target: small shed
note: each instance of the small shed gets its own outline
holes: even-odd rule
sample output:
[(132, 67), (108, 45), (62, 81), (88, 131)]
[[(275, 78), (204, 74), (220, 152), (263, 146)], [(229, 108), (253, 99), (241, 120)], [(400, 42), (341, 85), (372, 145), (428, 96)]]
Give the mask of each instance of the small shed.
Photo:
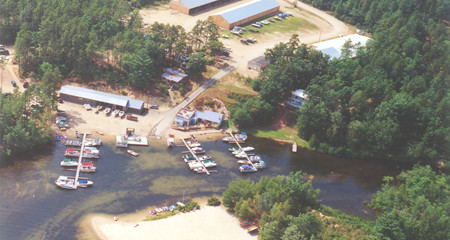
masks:
[(227, 29), (232, 29), (233, 27), (245, 24), (262, 17), (279, 12), (280, 5), (277, 1), (273, 0), (255, 0), (226, 10), (218, 13), (212, 16), (217, 26)]
[(166, 68), (165, 67), (164, 72), (162, 75), (163, 78), (167, 80), (175, 83), (179, 83), (188, 77), (188, 75), (177, 70), (170, 68)]
[(249, 61), (247, 65), (248, 69), (251, 69), (260, 72), (264, 69), (268, 67), (270, 65), (270, 61), (265, 58), (264, 56), (259, 56), (261, 57), (258, 57)]

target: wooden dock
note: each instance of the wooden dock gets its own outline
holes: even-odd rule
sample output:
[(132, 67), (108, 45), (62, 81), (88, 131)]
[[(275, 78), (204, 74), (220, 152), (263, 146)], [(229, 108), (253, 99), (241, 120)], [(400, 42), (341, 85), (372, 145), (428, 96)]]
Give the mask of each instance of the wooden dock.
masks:
[(244, 153), (245, 157), (250, 165), (256, 170), (258, 169), (254, 166), (254, 164), (253, 163), (248, 156), (248, 155), (243, 149), (235, 137), (232, 133), (229, 133), (229, 134), (233, 139), (238, 147), (239, 147), (240, 151), (242, 151)]
[(81, 164), (84, 150), (85, 145), (86, 133), (84, 133), (83, 136), (81, 147), (79, 159), (77, 168), (75, 178), (75, 183), (74, 185), (76, 190), (78, 186), (78, 179), (80, 179), (79, 175), (80, 171)]
[(197, 156), (192, 150), (186, 142), (185, 139), (181, 138), (182, 141), (185, 145), (194, 158), (202, 165), (204, 169), (206, 174), (207, 174), (209, 177), (210, 173), (202, 161), (199, 160)]

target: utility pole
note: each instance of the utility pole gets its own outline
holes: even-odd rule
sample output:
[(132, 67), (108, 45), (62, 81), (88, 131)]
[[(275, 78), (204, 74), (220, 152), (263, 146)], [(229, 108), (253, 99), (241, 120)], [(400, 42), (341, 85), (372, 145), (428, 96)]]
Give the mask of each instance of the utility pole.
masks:
[(4, 67), (6, 63), (6, 60), (5, 62), (4, 57), (1, 57), (0, 60), (0, 72), (1, 70), (0, 75), (0, 93), (2, 93), (3, 75), (3, 73)]

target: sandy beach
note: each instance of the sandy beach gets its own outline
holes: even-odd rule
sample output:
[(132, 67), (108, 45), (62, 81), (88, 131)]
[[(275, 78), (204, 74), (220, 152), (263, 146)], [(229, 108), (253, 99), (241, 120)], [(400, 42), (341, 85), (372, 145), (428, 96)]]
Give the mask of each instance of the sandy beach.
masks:
[(154, 221), (142, 221), (145, 215), (141, 212), (125, 216), (126, 217), (119, 216), (119, 220), (115, 222), (113, 216), (103, 215), (93, 215), (86, 217), (83, 221), (82, 226), (84, 225), (83, 231), (83, 235), (93, 237), (104, 240), (121, 240), (126, 239), (130, 240), (147, 239), (170, 240), (176, 239), (179, 240), (185, 240), (212, 239), (217, 240), (226, 239), (255, 240), (259, 236), (256, 234), (248, 234), (246, 228), (241, 228), (237, 217), (227, 212), (224, 206), (214, 207), (202, 205), (200, 210), (193, 211), (188, 213), (180, 213), (174, 216)]

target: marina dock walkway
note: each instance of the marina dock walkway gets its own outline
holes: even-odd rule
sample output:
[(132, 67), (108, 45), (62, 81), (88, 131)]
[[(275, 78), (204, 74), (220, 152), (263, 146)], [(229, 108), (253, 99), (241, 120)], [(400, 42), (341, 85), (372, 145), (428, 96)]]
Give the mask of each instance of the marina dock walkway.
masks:
[(185, 145), (188, 149), (189, 151), (200, 164), (201, 162), (201, 164), (203, 167), (205, 171), (205, 172), (209, 177), (210, 173), (207, 169), (203, 162), (199, 160), (197, 156), (191, 148), (182, 137), (181, 139)]
[(243, 149), (239, 143), (239, 142), (232, 133), (228, 133), (233, 139), (238, 147), (239, 147), (240, 151), (244, 153), (245, 157), (248, 161), (249, 165), (250, 164), (256, 171), (257, 169), (254, 165), (253, 163), (248, 156), (248, 155)]
[(75, 178), (75, 181), (74, 188), (77, 189), (79, 176), (80, 170), (82, 163), (81, 163), (83, 156), (85, 144), (86, 135), (88, 134), (84, 133), (83, 136), (82, 143), (81, 147), (80, 154), (77, 167)]

